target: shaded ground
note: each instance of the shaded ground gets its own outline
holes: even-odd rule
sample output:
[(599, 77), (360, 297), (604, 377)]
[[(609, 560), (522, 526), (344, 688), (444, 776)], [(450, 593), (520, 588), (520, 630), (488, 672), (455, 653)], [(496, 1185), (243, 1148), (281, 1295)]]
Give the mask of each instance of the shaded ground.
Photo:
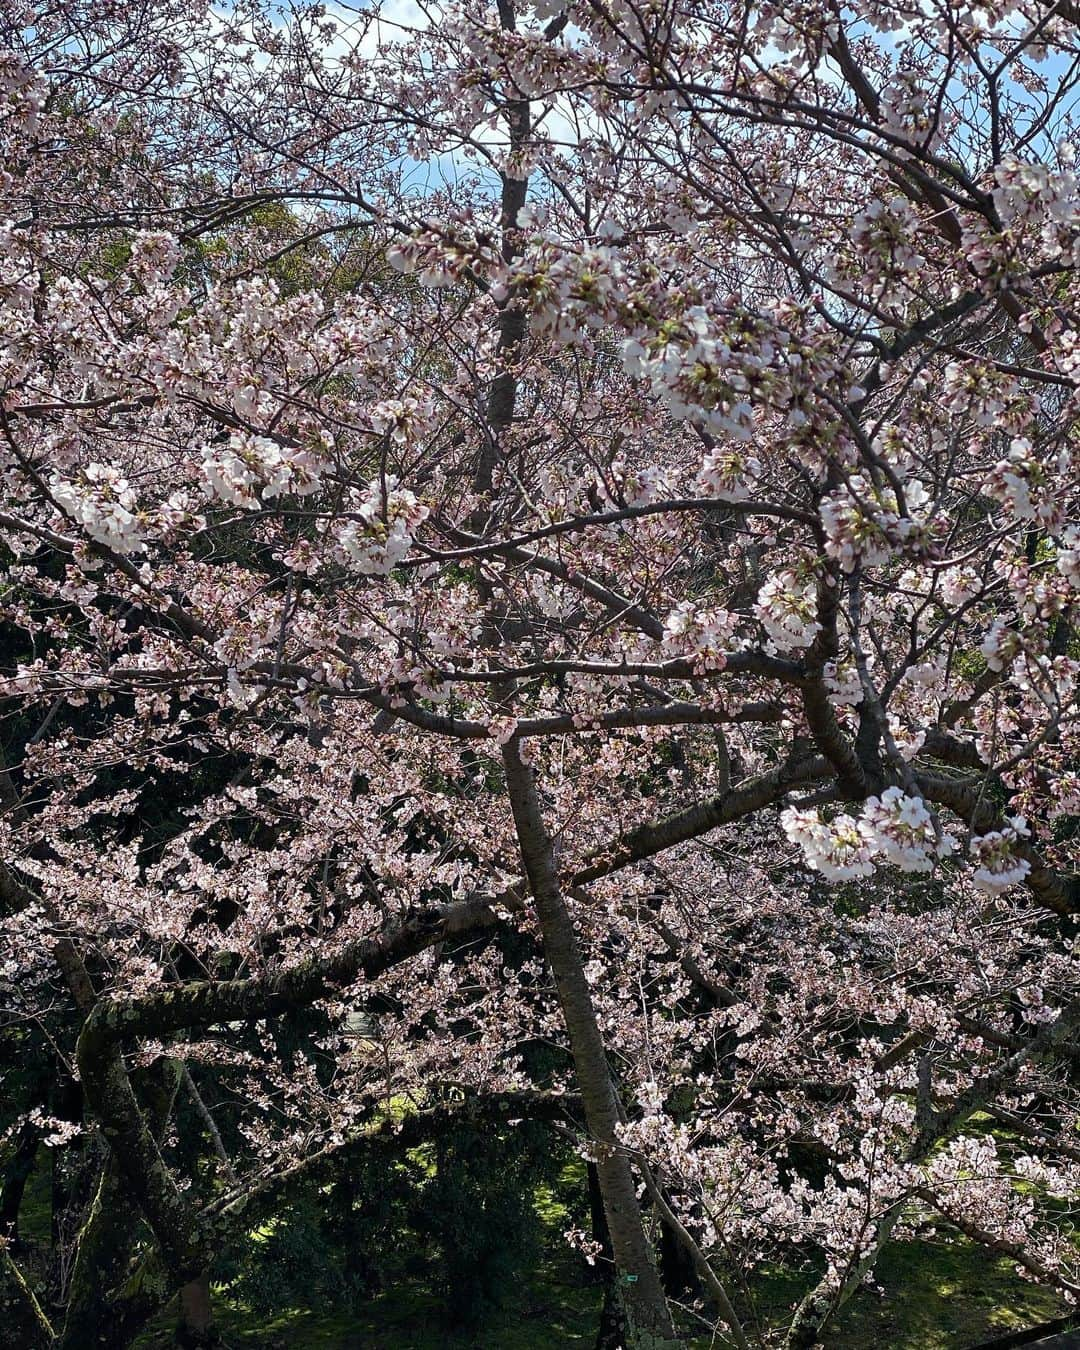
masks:
[[(538, 1186), (533, 1202), (547, 1232), (544, 1260), (516, 1290), (503, 1314), (493, 1316), (482, 1334), (455, 1338), (443, 1328), (440, 1304), (420, 1277), (404, 1278), (352, 1315), (296, 1305), (267, 1316), (231, 1298), (228, 1289), (215, 1290), (215, 1313), (226, 1346), (239, 1350), (553, 1350), (594, 1345), (602, 1292), (562, 1239), (569, 1211), (560, 1192), (581, 1186), (583, 1179), (573, 1165), (565, 1170), (557, 1190)], [(860, 1292), (833, 1326), (828, 1339), (829, 1350), (969, 1350), (1061, 1317), (1068, 1310), (1054, 1292), (1019, 1278), (1013, 1263), (962, 1240), (893, 1244), (881, 1255), (874, 1287)], [(776, 1268), (757, 1272), (758, 1318), (762, 1328), (778, 1327), (810, 1284), (810, 1275)], [(33, 1176), (20, 1217), (25, 1239), (44, 1249), (49, 1241), (48, 1178), (43, 1166)], [(171, 1348), (175, 1310), (167, 1310), (139, 1342), (139, 1350)], [(1039, 1343), (1039, 1350), (1080, 1350), (1080, 1332)], [(726, 1350), (727, 1340), (704, 1334), (693, 1341), (694, 1350)]]
[(1013, 1261), (994, 1257), (984, 1249), (965, 1242), (956, 1244), (932, 1243), (895, 1244), (884, 1252), (877, 1271), (876, 1283), (885, 1290), (884, 1298), (869, 1290), (860, 1294), (836, 1324), (829, 1345), (837, 1350), (866, 1350), (874, 1345), (886, 1350), (967, 1350), (1007, 1333), (1042, 1324), (1066, 1312), (1064, 1303), (1054, 1292), (1019, 1279)]
[[(574, 1263), (553, 1258), (521, 1290), (513, 1308), (478, 1337), (456, 1338), (440, 1328), (438, 1304), (418, 1285), (405, 1284), (375, 1299), (360, 1316), (320, 1316), (311, 1309), (289, 1309), (272, 1318), (259, 1318), (243, 1307), (218, 1300), (219, 1323), (227, 1345), (240, 1350), (441, 1350), (553, 1350), (559, 1347), (592, 1346), (599, 1318), (600, 1290), (577, 1282)], [(1062, 1303), (1053, 1293), (1019, 1280), (1010, 1260), (996, 1260), (969, 1244), (897, 1244), (882, 1254), (877, 1283), (884, 1292), (861, 1293), (834, 1326), (828, 1342), (830, 1350), (968, 1350), (1004, 1334), (1040, 1324), (1063, 1313)], [(782, 1272), (768, 1273), (760, 1315), (766, 1325), (780, 1322), (786, 1309), (806, 1289), (806, 1281)], [(171, 1319), (166, 1316), (141, 1344), (147, 1350), (168, 1346)], [(726, 1346), (726, 1340), (703, 1336), (694, 1341), (694, 1350)], [(1075, 1350), (1080, 1340), (1050, 1341), (1045, 1350)]]

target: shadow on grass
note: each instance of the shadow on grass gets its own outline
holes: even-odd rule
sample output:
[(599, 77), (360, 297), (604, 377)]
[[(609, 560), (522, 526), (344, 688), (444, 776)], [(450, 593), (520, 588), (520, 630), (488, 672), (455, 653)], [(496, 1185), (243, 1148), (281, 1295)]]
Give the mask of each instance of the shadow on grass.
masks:
[[(456, 1337), (442, 1327), (438, 1302), (418, 1283), (403, 1283), (373, 1299), (360, 1313), (320, 1315), (310, 1308), (290, 1308), (271, 1316), (259, 1315), (222, 1295), (217, 1302), (218, 1324), (227, 1350), (552, 1350), (593, 1345), (599, 1321), (600, 1288), (574, 1284), (570, 1271), (550, 1264), (522, 1286), (518, 1300), (480, 1334)], [(874, 1287), (860, 1292), (831, 1329), (826, 1342), (830, 1350), (969, 1350), (986, 1340), (1058, 1317), (1066, 1310), (1054, 1292), (1019, 1280), (1012, 1261), (995, 1258), (971, 1244), (957, 1242), (893, 1244), (882, 1254)], [(779, 1329), (810, 1281), (789, 1271), (773, 1268), (759, 1273), (761, 1296), (759, 1311), (764, 1326)], [(140, 1350), (161, 1350), (171, 1344), (172, 1311), (140, 1343)], [(723, 1338), (703, 1337), (693, 1341), (694, 1350), (719, 1350), (727, 1344)]]
[[(592, 1346), (599, 1321), (601, 1292), (597, 1286), (569, 1286), (556, 1272), (523, 1286), (518, 1300), (500, 1316), (496, 1314), (482, 1333), (457, 1336), (443, 1327), (439, 1302), (421, 1286), (405, 1282), (375, 1297), (360, 1312), (323, 1315), (309, 1308), (290, 1308), (269, 1316), (257, 1314), (223, 1294), (216, 1299), (215, 1317), (226, 1350), (475, 1350), (556, 1350), (560, 1347)], [(139, 1350), (160, 1350), (171, 1345), (175, 1306), (158, 1319), (153, 1330), (139, 1341)]]

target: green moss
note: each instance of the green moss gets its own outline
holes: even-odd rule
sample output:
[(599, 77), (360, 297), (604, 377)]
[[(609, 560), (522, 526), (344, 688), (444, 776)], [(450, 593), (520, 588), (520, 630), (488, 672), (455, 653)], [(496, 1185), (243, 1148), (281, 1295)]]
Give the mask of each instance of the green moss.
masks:
[(533, 1207), (541, 1222), (557, 1240), (568, 1226), (572, 1217), (572, 1210), (569, 1201), (571, 1197), (582, 1195), (586, 1182), (586, 1168), (583, 1160), (575, 1155), (560, 1169), (555, 1186), (543, 1182), (533, 1189)]
[(1019, 1280), (1012, 1261), (995, 1257), (966, 1240), (957, 1242), (894, 1244), (885, 1251), (876, 1278), (887, 1294), (883, 1300), (869, 1292), (860, 1295), (837, 1325), (836, 1349), (883, 1342), (900, 1350), (958, 1350), (1003, 1332), (1030, 1326), (1063, 1314), (1065, 1306), (1054, 1292)]

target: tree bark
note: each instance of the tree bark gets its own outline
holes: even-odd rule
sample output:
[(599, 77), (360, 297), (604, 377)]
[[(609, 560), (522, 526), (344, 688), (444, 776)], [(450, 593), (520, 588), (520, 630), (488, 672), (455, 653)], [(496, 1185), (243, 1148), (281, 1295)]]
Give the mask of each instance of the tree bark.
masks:
[(179, 1322), (176, 1332), (177, 1344), (187, 1350), (198, 1350), (216, 1344), (217, 1338), (213, 1326), (211, 1290), (208, 1271), (204, 1273), (181, 1288), (179, 1298)]
[(615, 1261), (617, 1286), (625, 1321), (624, 1339), (628, 1350), (654, 1350), (679, 1345), (643, 1221), (629, 1160), (618, 1139), (619, 1110), (606, 1054), (572, 922), (557, 880), (551, 841), (544, 825), (532, 771), (522, 762), (517, 742), (510, 740), (503, 749), (508, 791), (523, 863), (534, 900), (546, 958), (552, 970), (572, 1052), (586, 1123), (594, 1145), (597, 1174)]
[(8, 1241), (14, 1249), (19, 1246), (18, 1218), (25, 1187), (32, 1170), (39, 1139), (39, 1132), (32, 1122), (28, 1121), (22, 1125), (14, 1152), (5, 1171), (0, 1199), (0, 1240)]
[(623, 1334), (623, 1320), (620, 1311), (612, 1248), (596, 1166), (593, 1162), (587, 1162), (587, 1182), (592, 1238), (601, 1248), (597, 1263), (590, 1268), (603, 1289), (603, 1296), (599, 1326), (594, 1350), (620, 1350)]
[[(140, 1230), (140, 1216), (127, 1191), (117, 1155), (112, 1151), (106, 1156), (94, 1197), (79, 1237), (63, 1331), (57, 1350), (125, 1350), (151, 1315), (168, 1300), (175, 1285), (170, 1288), (153, 1263), (145, 1262), (133, 1276), (130, 1268)], [(137, 1081), (143, 1101), (146, 1126), (155, 1139), (160, 1139), (171, 1115), (180, 1072), (176, 1061), (163, 1061), (137, 1073)]]

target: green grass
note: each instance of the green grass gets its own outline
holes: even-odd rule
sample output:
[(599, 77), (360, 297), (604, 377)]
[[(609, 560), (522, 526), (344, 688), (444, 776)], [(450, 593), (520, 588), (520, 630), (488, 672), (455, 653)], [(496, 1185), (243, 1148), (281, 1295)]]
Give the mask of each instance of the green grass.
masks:
[[(965, 1350), (1013, 1331), (1025, 1329), (1064, 1315), (1067, 1305), (1052, 1291), (1020, 1280), (1013, 1264), (963, 1239), (955, 1241), (893, 1243), (885, 1248), (877, 1264), (873, 1285), (859, 1291), (831, 1324), (825, 1341), (830, 1350)], [(813, 1281), (787, 1268), (771, 1267), (757, 1273), (758, 1314), (763, 1328), (777, 1330), (786, 1326), (790, 1314)]]
[[(584, 1186), (584, 1166), (576, 1158), (564, 1168), (554, 1185), (537, 1186), (533, 1202), (548, 1234), (545, 1257), (480, 1336), (455, 1337), (442, 1328), (439, 1303), (419, 1278), (405, 1277), (354, 1314), (291, 1306), (266, 1315), (230, 1298), (228, 1290), (216, 1290), (215, 1313), (226, 1346), (241, 1350), (556, 1350), (560, 1347), (592, 1346), (598, 1326), (601, 1292), (560, 1237), (572, 1215), (566, 1199)], [(860, 1291), (834, 1323), (825, 1342), (831, 1350), (967, 1350), (985, 1341), (1050, 1320), (1068, 1311), (1055, 1293), (1018, 1278), (1013, 1263), (964, 1240), (889, 1244), (879, 1261), (873, 1287)], [(810, 1274), (779, 1267), (759, 1269), (754, 1279), (761, 1325), (779, 1329), (812, 1282)], [(45, 1253), (50, 1239), (50, 1176), (45, 1153), (29, 1179), (20, 1218), (24, 1239)], [(139, 1342), (140, 1350), (160, 1350), (171, 1345), (176, 1306), (164, 1312)], [(726, 1342), (706, 1336), (694, 1341), (695, 1350), (720, 1350)], [(269, 1225), (251, 1235), (254, 1242), (266, 1239)]]
[[(583, 1283), (572, 1257), (556, 1253), (523, 1285), (512, 1306), (479, 1336), (456, 1337), (441, 1328), (438, 1304), (419, 1282), (406, 1281), (373, 1299), (359, 1315), (321, 1315), (312, 1309), (290, 1308), (267, 1318), (220, 1297), (216, 1315), (226, 1346), (242, 1350), (548, 1350), (593, 1344), (599, 1319), (600, 1289)], [(1019, 1280), (1009, 1259), (997, 1259), (966, 1241), (893, 1244), (881, 1255), (875, 1283), (885, 1290), (884, 1296), (869, 1288), (858, 1293), (834, 1324), (827, 1338), (828, 1350), (966, 1350), (986, 1340), (1061, 1316), (1067, 1310), (1053, 1292)], [(759, 1272), (761, 1321), (765, 1327), (779, 1328), (810, 1283), (809, 1278), (777, 1267)], [(140, 1350), (163, 1350), (169, 1343), (174, 1312), (158, 1320), (154, 1333), (140, 1341)], [(693, 1350), (719, 1349), (729, 1343), (708, 1336), (695, 1338)]]
[[(556, 1350), (560, 1347), (593, 1345), (599, 1318), (601, 1289), (566, 1280), (574, 1272), (547, 1265), (523, 1286), (512, 1307), (494, 1319), (480, 1336), (456, 1337), (442, 1328), (438, 1304), (419, 1282), (405, 1281), (375, 1298), (357, 1315), (321, 1314), (308, 1308), (291, 1308), (267, 1317), (219, 1296), (215, 1313), (225, 1345), (240, 1350), (466, 1350)], [(171, 1344), (171, 1328), (176, 1316), (174, 1307), (166, 1312), (139, 1344), (140, 1350), (157, 1350)]]
[(966, 1241), (894, 1244), (883, 1252), (874, 1282), (886, 1290), (884, 1299), (869, 1289), (860, 1292), (836, 1322), (830, 1344), (838, 1350), (860, 1350), (876, 1345), (895, 1350), (964, 1350), (987, 1340), (1064, 1315), (1067, 1306), (1052, 1290), (1030, 1284), (1017, 1275), (1014, 1263)]

